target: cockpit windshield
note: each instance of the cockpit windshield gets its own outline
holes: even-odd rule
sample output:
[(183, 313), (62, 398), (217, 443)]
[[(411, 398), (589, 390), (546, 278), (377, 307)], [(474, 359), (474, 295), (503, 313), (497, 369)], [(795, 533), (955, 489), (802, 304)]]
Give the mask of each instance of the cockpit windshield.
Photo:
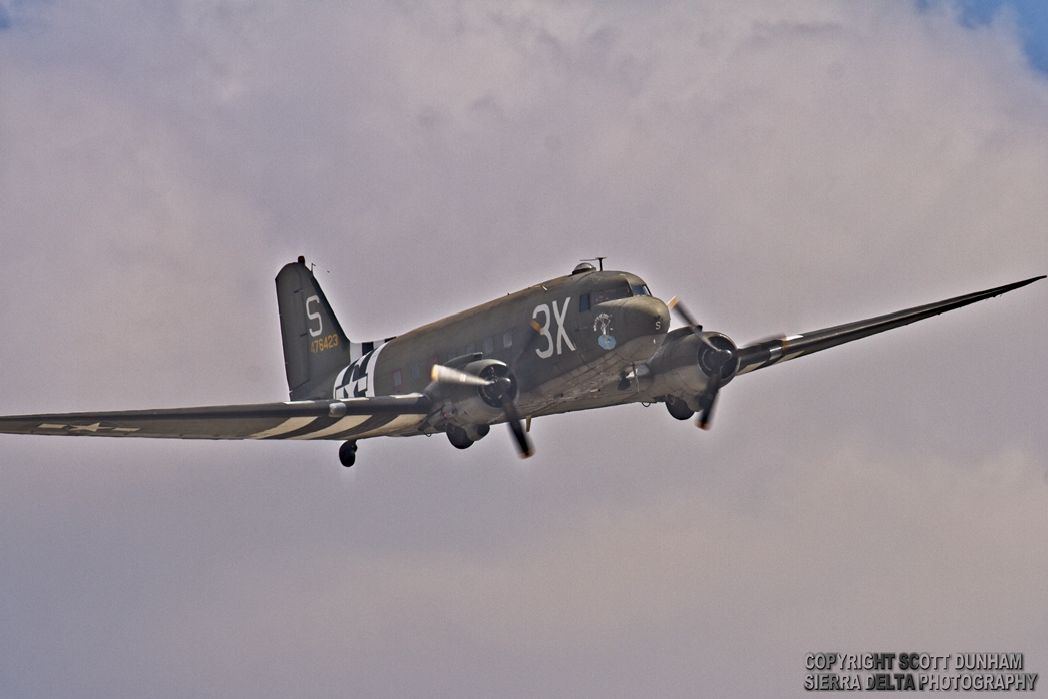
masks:
[(623, 282), (612, 287), (593, 292), (590, 295), (592, 304), (594, 305), (608, 301), (627, 297), (631, 295), (631, 290), (629, 285)]
[(632, 296), (652, 296), (646, 284), (642, 282), (631, 284), (624, 280), (614, 285), (597, 291), (579, 295), (579, 308), (580, 312), (589, 310), (591, 306), (605, 302)]

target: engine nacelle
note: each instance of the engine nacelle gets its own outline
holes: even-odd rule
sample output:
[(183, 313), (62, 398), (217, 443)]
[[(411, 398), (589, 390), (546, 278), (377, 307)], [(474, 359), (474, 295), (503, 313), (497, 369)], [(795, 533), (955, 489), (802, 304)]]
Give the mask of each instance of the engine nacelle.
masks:
[[(446, 422), (469, 429), (501, 420), (504, 416), (501, 393), (507, 386), (505, 381), (499, 385), (479, 386), (439, 387), (439, 397), (444, 399), (442, 416)], [(517, 394), (517, 384), (506, 363), (493, 359), (482, 359), (470, 362), (460, 368), (465, 372), (492, 381), (508, 377), (509, 399), (515, 399)]]
[[(649, 364), (656, 379), (656, 391), (665, 395), (692, 397), (701, 394), (706, 388), (713, 373), (719, 370), (722, 386), (731, 381), (738, 369), (739, 363), (735, 343), (725, 334), (713, 332), (703, 332), (701, 339), (688, 328), (672, 331)], [(731, 352), (730, 358), (725, 361), (725, 351)]]

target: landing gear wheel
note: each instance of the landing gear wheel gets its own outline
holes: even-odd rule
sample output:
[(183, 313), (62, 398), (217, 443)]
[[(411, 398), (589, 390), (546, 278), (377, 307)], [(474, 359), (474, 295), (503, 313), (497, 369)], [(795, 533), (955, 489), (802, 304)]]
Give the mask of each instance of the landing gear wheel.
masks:
[(667, 409), (671, 416), (678, 420), (682, 421), (691, 419), (694, 414), (694, 412), (685, 401), (679, 399), (668, 395), (665, 400)]
[(452, 425), (448, 425), (445, 430), (450, 443), (458, 449), (465, 449), (471, 446), (474, 442), (463, 429)]
[(354, 465), (356, 456), (357, 446), (356, 441), (347, 441), (339, 447), (339, 458), (341, 463), (344, 467), (348, 468)]

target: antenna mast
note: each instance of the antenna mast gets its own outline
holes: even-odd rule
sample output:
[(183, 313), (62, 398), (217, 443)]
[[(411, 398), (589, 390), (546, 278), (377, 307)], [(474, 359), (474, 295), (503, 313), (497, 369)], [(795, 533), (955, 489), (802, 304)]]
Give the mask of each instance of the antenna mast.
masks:
[(603, 262), (608, 256), (598, 256), (593, 258), (586, 258), (579, 261), (586, 262), (591, 262), (595, 261), (598, 262), (599, 271), (603, 271)]

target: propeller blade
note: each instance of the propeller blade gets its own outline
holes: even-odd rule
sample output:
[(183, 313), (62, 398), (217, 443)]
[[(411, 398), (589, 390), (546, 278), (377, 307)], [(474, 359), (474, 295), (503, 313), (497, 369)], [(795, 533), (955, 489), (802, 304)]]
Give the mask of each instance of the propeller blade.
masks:
[(517, 364), (533, 346), (535, 342), (540, 336), (542, 326), (536, 320), (532, 319), (528, 326), (530, 331), (527, 336), (519, 351), (507, 365), (512, 372), (516, 367)]
[(691, 314), (678, 296), (673, 296), (667, 304), (668, 308), (677, 314), (684, 323), (691, 328), (694, 333), (701, 334), (702, 328)]
[(431, 380), (435, 383), (469, 386), (487, 386), (491, 383), (487, 380), (472, 374), (467, 373), (463, 371), (449, 367), (435, 364), (432, 368), (431, 375)]
[(681, 299), (677, 296), (673, 296), (667, 304), (671, 311), (675, 312), (678, 316), (692, 331), (699, 339), (702, 343), (712, 350), (719, 353), (724, 351), (713, 345), (703, 333), (703, 326), (696, 321), (694, 317), (688, 310)]
[(719, 392), (725, 381), (723, 373), (726, 364), (734, 359), (734, 352), (729, 349), (717, 349), (719, 361), (712, 364), (712, 369), (707, 386), (701, 398), (701, 406), (696, 425), (702, 429), (709, 430), (715, 405)]
[(709, 424), (714, 420), (714, 408), (717, 404), (717, 396), (720, 395), (720, 380), (714, 381), (712, 378), (709, 382), (709, 387), (702, 397), (702, 409), (695, 421), (695, 426), (701, 430), (709, 430)]
[(512, 400), (504, 400), (502, 406), (509, 426), (521, 458), (528, 458), (534, 454), (534, 449), (530, 440), (524, 430), (520, 416), (515, 404)]

